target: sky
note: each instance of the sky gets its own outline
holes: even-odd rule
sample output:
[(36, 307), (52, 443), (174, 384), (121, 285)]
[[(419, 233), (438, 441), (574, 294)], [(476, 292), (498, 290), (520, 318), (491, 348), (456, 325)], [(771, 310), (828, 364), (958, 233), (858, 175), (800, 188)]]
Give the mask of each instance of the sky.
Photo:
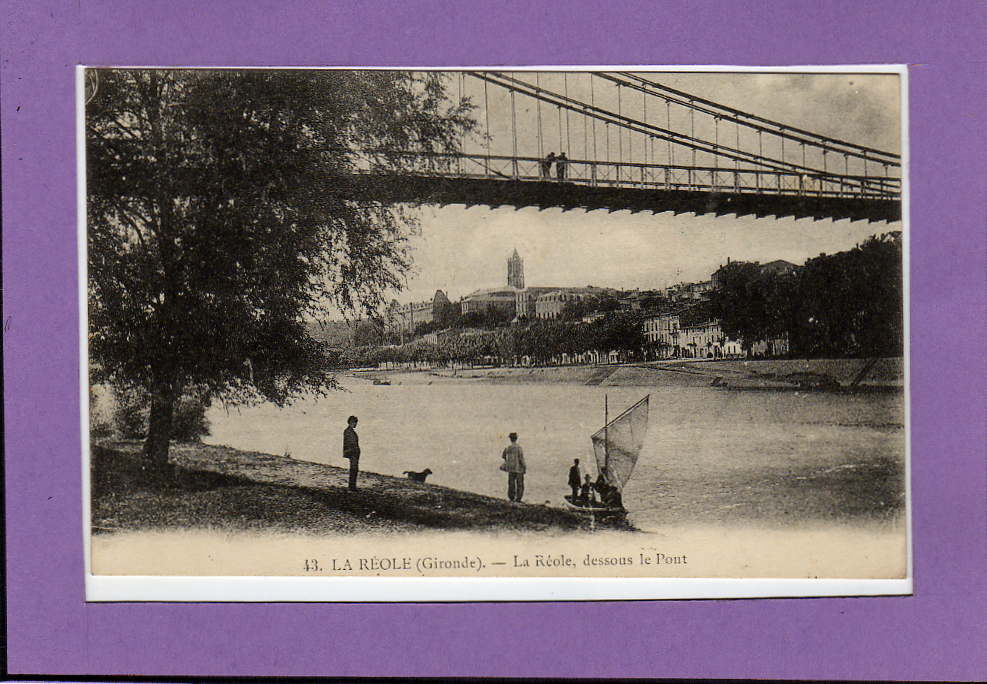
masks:
[[(659, 214), (551, 209), (547, 210), (450, 206), (442, 208), (427, 206), (421, 209), (421, 231), (409, 240), (415, 265), (403, 291), (389, 294), (402, 302), (427, 300), (440, 288), (454, 301), (473, 290), (506, 285), (506, 260), (515, 248), (525, 261), (525, 279), (528, 286), (587, 286), (651, 289), (678, 283), (706, 280), (727, 258), (765, 262), (781, 258), (799, 264), (819, 254), (846, 250), (873, 234), (901, 228), (897, 224), (820, 220)], [(644, 76), (664, 85), (799, 128), (894, 153), (901, 153), (899, 77), (893, 74), (653, 73)], [(592, 136), (577, 115), (560, 121), (558, 110), (518, 99), (517, 122), (519, 155), (527, 157), (567, 148), (569, 158), (592, 158)], [(476, 114), (482, 131), (486, 128), (484, 101), (489, 105), (491, 154), (512, 154), (510, 99), (504, 90), (489, 85), (485, 101), (481, 81), (449, 77), (450, 91), (481, 105)], [(590, 95), (588, 74), (541, 73), (538, 78), (539, 85), (589, 102)], [(651, 100), (646, 113), (644, 96), (623, 91), (619, 105), (623, 114), (667, 126), (667, 114)], [(621, 140), (621, 160), (667, 162), (667, 153), (632, 137)], [(597, 106), (618, 110), (616, 88), (608, 89), (597, 80), (592, 95)], [(672, 108), (671, 127), (688, 133), (688, 113)], [(705, 124), (697, 117), (696, 135), (712, 139), (712, 123)], [(735, 142), (736, 129), (720, 124), (723, 143)], [(480, 139), (466, 142), (463, 149), (481, 151), (486, 144)], [(611, 137), (611, 160), (617, 160), (617, 138)], [(604, 158), (599, 130), (596, 159)], [(533, 73), (517, 75), (535, 83)], [(542, 132), (540, 150), (537, 133), (539, 118)], [(684, 151), (674, 161), (684, 163)], [(754, 135), (742, 128), (741, 135)]]

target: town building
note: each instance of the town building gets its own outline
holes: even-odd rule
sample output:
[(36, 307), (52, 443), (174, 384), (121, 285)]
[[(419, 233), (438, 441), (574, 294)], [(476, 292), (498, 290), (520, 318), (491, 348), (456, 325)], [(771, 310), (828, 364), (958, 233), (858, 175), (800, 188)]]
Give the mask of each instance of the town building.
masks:
[(789, 275), (795, 273), (798, 269), (797, 265), (784, 260), (777, 260), (761, 265), (760, 269), (762, 273), (779, 274)]
[(666, 299), (664, 291), (650, 290), (635, 290), (627, 293), (620, 297), (618, 301), (621, 309), (632, 311), (643, 311), (654, 307), (660, 302)]
[(696, 301), (700, 301), (708, 298), (713, 289), (712, 280), (689, 284), (685, 286), (684, 298)]
[(680, 355), (687, 358), (726, 358), (742, 356), (742, 349), (739, 342), (727, 338), (723, 335), (719, 320), (708, 318), (685, 326), (680, 329)]
[(515, 248), (512, 255), (508, 260), (507, 265), (508, 269), (507, 282), (508, 286), (518, 290), (523, 290), (525, 286), (524, 281), (523, 260), (519, 255)]
[(559, 289), (538, 296), (535, 302), (535, 316), (540, 319), (555, 319), (559, 317), (567, 305), (583, 300), (587, 295), (566, 289)]
[(477, 290), (463, 297), (461, 301), (461, 311), (463, 315), (493, 309), (505, 312), (509, 318), (514, 318), (516, 314), (516, 305), (517, 291), (511, 287), (497, 288)]
[(652, 314), (645, 317), (643, 321), (643, 333), (647, 344), (656, 350), (658, 358), (663, 359), (674, 358), (680, 355), (680, 317), (678, 311), (666, 311)]
[[(799, 269), (798, 265), (784, 260), (775, 260), (762, 265), (758, 262), (750, 262), (759, 267), (762, 273), (779, 274), (793, 274)], [(722, 265), (712, 274), (710, 279), (711, 289), (717, 289), (722, 286), (722, 275), (727, 266), (736, 263), (745, 263), (732, 261), (728, 256), (726, 265)]]
[(392, 301), (387, 310), (387, 327), (392, 330), (403, 332), (413, 332), (418, 325), (435, 321), (442, 309), (450, 304), (450, 300), (442, 290), (437, 290), (431, 300), (401, 304), (396, 301)]
[(537, 317), (536, 304), (539, 297), (546, 294), (559, 291), (558, 287), (530, 287), (517, 292), (516, 297), (516, 318), (533, 318)]
[(461, 301), (461, 309), (463, 314), (482, 311), (492, 308), (503, 311), (515, 319), (529, 319), (533, 318), (550, 319), (557, 318), (568, 304), (593, 296), (612, 294), (613, 290), (589, 286), (583, 287), (536, 286), (526, 287), (523, 261), (516, 249), (507, 260), (507, 273), (506, 286), (497, 288), (481, 289), (464, 296)]
[(739, 341), (729, 339), (723, 334), (720, 322), (710, 315), (706, 306), (700, 305), (671, 311), (659, 312), (645, 317), (642, 324), (644, 337), (659, 359), (682, 358), (727, 358), (743, 356), (743, 352)]
[(515, 249), (507, 261), (507, 287), (481, 289), (464, 296), (461, 301), (461, 310), (462, 314), (476, 313), (490, 309), (495, 309), (503, 312), (513, 319), (517, 316), (519, 304), (518, 299), (519, 294), (524, 291), (524, 277), (523, 260)]

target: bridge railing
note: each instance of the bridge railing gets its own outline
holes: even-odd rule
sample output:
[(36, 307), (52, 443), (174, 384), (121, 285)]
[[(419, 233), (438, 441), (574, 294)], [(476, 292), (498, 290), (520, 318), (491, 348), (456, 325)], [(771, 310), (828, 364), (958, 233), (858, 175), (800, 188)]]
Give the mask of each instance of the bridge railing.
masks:
[(902, 179), (892, 176), (870, 176), (827, 174), (756, 168), (734, 168), (567, 159), (561, 167), (557, 159), (549, 165), (541, 158), (459, 153), (409, 153), (390, 153), (401, 161), (395, 172), (440, 177), (511, 180), (529, 182), (561, 182), (600, 187), (743, 193), (871, 199), (899, 199)]

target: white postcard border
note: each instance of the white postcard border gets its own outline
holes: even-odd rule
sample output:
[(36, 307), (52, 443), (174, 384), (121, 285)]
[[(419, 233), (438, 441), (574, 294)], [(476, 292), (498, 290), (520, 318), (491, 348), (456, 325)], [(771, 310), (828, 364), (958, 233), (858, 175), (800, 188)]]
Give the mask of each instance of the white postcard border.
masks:
[(80, 427), (82, 458), (82, 524), (85, 576), (85, 601), (97, 602), (363, 602), (607, 601), (616, 600), (901, 596), (913, 594), (912, 488), (911, 481), (910, 322), (910, 172), (907, 64), (890, 65), (867, 65), (737, 66), (733, 65), (665, 66), (620, 65), (451, 67), (415, 66), (357, 67), (350, 66), (260, 67), (158, 65), (145, 68), (426, 70), (573, 71), (632, 70), (640, 72), (773, 73), (864, 73), (899, 75), (902, 173), (902, 212), (904, 303), (905, 515), (907, 570), (904, 579), (791, 579), (615, 578), (579, 577), (553, 578), (383, 577), (205, 577), (93, 575), (90, 482), (88, 317), (87, 282), (85, 118), (84, 103), (86, 65), (76, 65), (77, 244), (78, 248), (80, 361)]

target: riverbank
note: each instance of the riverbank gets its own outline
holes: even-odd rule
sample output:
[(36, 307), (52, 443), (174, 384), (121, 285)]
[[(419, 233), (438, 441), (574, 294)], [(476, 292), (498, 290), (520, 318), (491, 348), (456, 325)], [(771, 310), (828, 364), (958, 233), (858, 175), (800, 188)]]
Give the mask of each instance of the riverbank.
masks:
[(623, 387), (716, 387), (737, 389), (868, 390), (901, 390), (904, 386), (903, 363), (902, 358), (886, 358), (870, 363), (865, 359), (815, 359), (713, 360), (687, 359), (616, 365), (587, 365), (532, 367), (500, 367), (409, 370), (373, 370), (354, 372), (353, 376), (388, 384), (429, 384), (446, 381), (474, 381), (495, 384), (553, 383)]
[(268, 454), (201, 444), (174, 444), (171, 449), (172, 473), (164, 477), (149, 477), (143, 470), (139, 442), (124, 441), (93, 445), (91, 458), (92, 524), (94, 534), (146, 530), (219, 530), (231, 532), (252, 530), (312, 534), (417, 532), (437, 529), (491, 531), (562, 531), (586, 528), (587, 520), (575, 513), (542, 505), (523, 504), (516, 506), (496, 498), (369, 472), (361, 473), (359, 491), (348, 491), (346, 469)]

